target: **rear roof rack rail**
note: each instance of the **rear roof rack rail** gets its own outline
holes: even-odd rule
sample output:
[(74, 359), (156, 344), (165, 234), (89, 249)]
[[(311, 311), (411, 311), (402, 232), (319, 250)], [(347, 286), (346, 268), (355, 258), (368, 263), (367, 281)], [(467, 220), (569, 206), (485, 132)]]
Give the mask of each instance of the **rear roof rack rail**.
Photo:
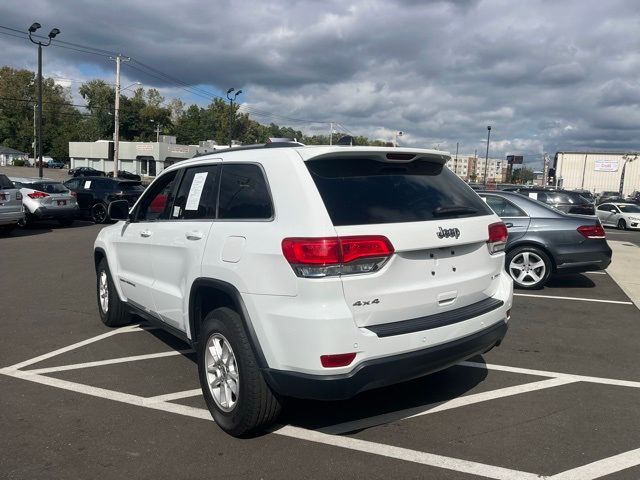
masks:
[(203, 153), (199, 153), (195, 155), (191, 158), (195, 158), (220, 152), (231, 152), (238, 151), (259, 149), (266, 148), (286, 148), (303, 147), (306, 145), (299, 142), (291, 141), (274, 141), (261, 144), (257, 144), (245, 145), (237, 147), (233, 147), (222, 149), (216, 150), (211, 152)]

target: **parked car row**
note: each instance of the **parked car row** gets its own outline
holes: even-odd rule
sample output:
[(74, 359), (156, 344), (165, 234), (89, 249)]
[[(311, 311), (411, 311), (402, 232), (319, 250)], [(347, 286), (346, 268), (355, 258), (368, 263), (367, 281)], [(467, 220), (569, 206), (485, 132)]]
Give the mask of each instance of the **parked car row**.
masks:
[(52, 179), (33, 177), (8, 177), (0, 173), (0, 233), (8, 234), (17, 226), (27, 227), (40, 220), (57, 220), (61, 226), (70, 226), (77, 218), (86, 218), (98, 223), (103, 223), (109, 220), (108, 207), (111, 202), (117, 200), (126, 200), (131, 207), (144, 190), (141, 181), (116, 179), (105, 177), (80, 177), (71, 179), (63, 183)]
[[(91, 167), (77, 167), (69, 170), (68, 174), (74, 177), (83, 177), (88, 176), (97, 177), (99, 176), (104, 177), (104, 176), (112, 178), (114, 177), (114, 173), (112, 171), (107, 173), (103, 171), (98, 170)], [(124, 170), (119, 170), (117, 176), (120, 179), (141, 181), (141, 176)]]

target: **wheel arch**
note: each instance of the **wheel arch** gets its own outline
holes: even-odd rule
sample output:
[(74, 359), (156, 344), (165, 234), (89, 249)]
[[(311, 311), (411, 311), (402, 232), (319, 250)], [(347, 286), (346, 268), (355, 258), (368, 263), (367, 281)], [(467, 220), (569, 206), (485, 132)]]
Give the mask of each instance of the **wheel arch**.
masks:
[[(533, 247), (538, 249), (544, 252), (551, 261), (552, 269), (553, 273), (557, 272), (557, 265), (554, 256), (546, 246), (542, 243), (535, 240), (527, 239), (515, 243), (509, 246), (506, 250), (506, 255), (509, 255), (509, 253), (517, 248), (526, 247)], [(505, 262), (505, 268), (509, 268), (508, 267)]]
[(267, 368), (268, 366), (247, 310), (241, 295), (237, 288), (230, 283), (220, 280), (208, 278), (198, 278), (193, 283), (190, 291), (188, 312), (189, 320), (189, 333), (195, 349), (199, 341), (200, 327), (207, 313), (217, 308), (226, 307), (231, 308), (238, 313), (257, 361), (260, 368)]

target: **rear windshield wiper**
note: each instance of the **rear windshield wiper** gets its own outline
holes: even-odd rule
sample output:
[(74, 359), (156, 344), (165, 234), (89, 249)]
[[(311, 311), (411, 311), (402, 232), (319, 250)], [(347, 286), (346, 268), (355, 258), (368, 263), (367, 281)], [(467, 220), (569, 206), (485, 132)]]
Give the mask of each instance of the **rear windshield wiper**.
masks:
[(437, 217), (439, 216), (456, 215), (473, 214), (478, 213), (478, 210), (474, 208), (465, 206), (442, 206), (435, 208), (432, 212), (433, 216)]

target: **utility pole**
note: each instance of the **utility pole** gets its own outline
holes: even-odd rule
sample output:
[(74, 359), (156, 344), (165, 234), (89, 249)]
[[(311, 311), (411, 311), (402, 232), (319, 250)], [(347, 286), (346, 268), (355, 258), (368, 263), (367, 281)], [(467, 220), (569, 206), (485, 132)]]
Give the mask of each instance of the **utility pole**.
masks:
[(34, 104), (34, 106), (33, 111), (34, 109), (33, 118), (33, 148), (34, 152), (33, 156), (34, 160), (34, 166), (36, 165), (37, 151), (37, 135), (36, 116), (37, 104)]
[(161, 125), (157, 124), (156, 129), (156, 142), (159, 143), (160, 126)]
[(455, 161), (457, 163), (458, 158), (459, 142), (456, 142), (456, 146)]
[(489, 145), (490, 139), (491, 126), (490, 125), (486, 127), (488, 132), (487, 139), (486, 152), (485, 161), (485, 165), (484, 182), (485, 186), (487, 184), (487, 180), (488, 162)]
[(39, 168), (39, 177), (43, 178), (43, 172), (42, 123), (42, 50), (43, 46), (49, 46), (53, 38), (55, 38), (61, 31), (57, 28), (53, 28), (48, 35), (48, 43), (34, 40), (32, 36), (41, 26), (38, 22), (34, 22), (28, 29), (29, 38), (31, 42), (38, 45), (38, 66), (37, 89), (38, 96), (37, 111), (38, 115), (37, 122), (37, 153), (39, 158), (38, 162)]
[(124, 57), (119, 54), (115, 57), (116, 65), (116, 80), (115, 97), (114, 120), (114, 133), (113, 137), (114, 145), (113, 170), (114, 178), (118, 178), (119, 148), (119, 117), (120, 95), (120, 79), (121, 61), (130, 61), (130, 57)]
[(333, 123), (330, 123), (330, 128), (329, 143), (331, 147), (332, 145), (333, 128)]
[(235, 118), (233, 106), (234, 101), (242, 92), (242, 90), (238, 90), (233, 97), (230, 97), (230, 94), (236, 90), (233, 87), (228, 89), (227, 94), (227, 98), (230, 102), (229, 126), (229, 148), (232, 148), (232, 142), (234, 122), (234, 116)]

